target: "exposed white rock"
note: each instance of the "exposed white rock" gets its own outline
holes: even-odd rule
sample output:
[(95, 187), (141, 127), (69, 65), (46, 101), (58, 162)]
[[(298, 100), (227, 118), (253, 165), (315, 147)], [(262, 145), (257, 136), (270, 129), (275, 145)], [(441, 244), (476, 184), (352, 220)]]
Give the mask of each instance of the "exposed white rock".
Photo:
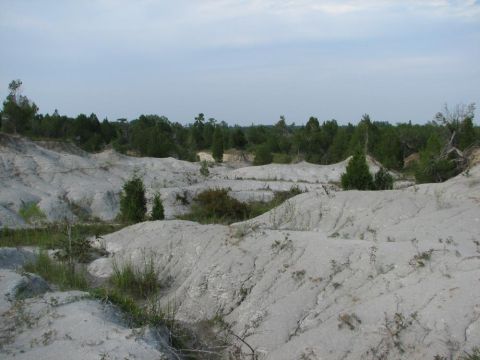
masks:
[(34, 360), (45, 359), (59, 360), (68, 359), (77, 360), (90, 359), (174, 359), (165, 344), (160, 338), (157, 339), (144, 330), (127, 328), (121, 319), (121, 315), (111, 306), (102, 304), (98, 301), (89, 299), (88, 294), (80, 291), (58, 292), (46, 292), (42, 295), (32, 297), (25, 299), (16, 299), (15, 292), (26, 281), (32, 281), (25, 275), (21, 275), (11, 270), (0, 269), (0, 359), (30, 359)]
[[(322, 166), (306, 163), (287, 165), (274, 164), (256, 167), (248, 167), (236, 169), (224, 164), (210, 168), (210, 175), (206, 177), (200, 174), (200, 165), (171, 158), (138, 158), (125, 156), (109, 150), (96, 154), (89, 154), (71, 144), (58, 142), (33, 142), (23, 138), (0, 133), (0, 227), (23, 227), (28, 225), (18, 214), (22, 206), (34, 203), (45, 213), (48, 221), (77, 220), (79, 212), (104, 220), (112, 220), (118, 215), (120, 194), (123, 185), (135, 172), (143, 178), (149, 202), (153, 197), (154, 193), (159, 192), (164, 203), (166, 219), (170, 219), (189, 210), (189, 204), (195, 195), (208, 188), (229, 188), (232, 196), (242, 201), (253, 201), (271, 200), (275, 191), (287, 191), (293, 186), (299, 186), (303, 191), (322, 190), (323, 184), (338, 183), (349, 160), (333, 165)], [(240, 163), (241, 154), (229, 154), (235, 164)], [(372, 172), (378, 170), (378, 164), (369, 159)], [(180, 200), (180, 196), (189, 200), (186, 205)]]
[[(105, 237), (107, 249), (118, 262), (128, 259), (140, 265), (146, 253), (154, 252), (163, 280), (168, 279), (169, 287), (164, 289), (162, 304), (177, 304), (177, 318), (189, 322), (211, 318), (219, 314), (232, 326), (233, 331), (247, 341), (263, 359), (432, 359), (437, 355), (453, 358), (479, 344), (480, 308), (480, 167), (474, 167), (467, 176), (460, 175), (443, 184), (430, 184), (402, 190), (375, 192), (348, 191), (328, 195), (323, 192), (302, 194), (260, 217), (230, 226), (206, 225), (182, 221), (162, 221), (137, 224)], [(109, 276), (112, 262), (101, 260), (91, 264), (89, 270), (97, 276)]]

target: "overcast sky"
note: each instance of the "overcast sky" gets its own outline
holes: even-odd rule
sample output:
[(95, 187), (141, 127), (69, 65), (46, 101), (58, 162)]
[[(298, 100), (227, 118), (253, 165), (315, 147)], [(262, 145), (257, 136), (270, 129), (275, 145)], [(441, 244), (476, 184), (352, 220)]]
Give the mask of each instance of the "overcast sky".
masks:
[[(446, 103), (451, 104), (476, 102), (480, 107), (480, 2), (472, 0), (137, 0), (0, 0), (0, 95), (3, 100), (8, 92), (8, 82), (19, 77), (23, 82), (23, 93), (34, 101), (43, 113), (51, 113), (56, 108), (63, 114), (96, 113), (99, 118), (135, 118), (143, 113), (165, 115), (172, 121), (189, 123), (198, 112), (232, 124), (273, 123), (283, 114), (288, 122), (303, 123), (312, 115), (324, 120), (334, 118), (341, 123), (356, 122), (367, 112), (374, 121), (426, 123)], [(477, 109), (475, 123), (479, 123), (480, 113)]]

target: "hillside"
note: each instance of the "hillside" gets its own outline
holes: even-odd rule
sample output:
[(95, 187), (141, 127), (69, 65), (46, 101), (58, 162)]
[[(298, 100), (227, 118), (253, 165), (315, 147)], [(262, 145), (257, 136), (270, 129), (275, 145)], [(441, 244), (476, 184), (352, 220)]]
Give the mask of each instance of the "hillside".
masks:
[[(169, 159), (137, 158), (123, 156), (111, 151), (90, 155), (59, 145), (46, 147), (20, 138), (3, 136), (1, 140), (0, 225), (27, 226), (17, 212), (23, 202), (35, 201), (52, 221), (75, 211), (72, 202), (105, 219), (112, 219), (118, 210), (118, 194), (124, 181), (137, 169), (145, 181), (149, 196), (160, 190), (170, 220), (138, 223), (96, 240), (96, 245), (105, 248), (109, 254), (88, 264), (88, 272), (97, 282), (108, 281), (115, 265), (131, 262), (140, 268), (150, 254), (159, 271), (160, 293), (156, 300), (161, 309), (174, 309), (176, 321), (199, 334), (214, 332), (215, 336), (229, 336), (231, 349), (241, 349), (248, 359), (253, 349), (258, 359), (292, 360), (311, 359), (455, 359), (480, 343), (480, 164), (444, 183), (417, 185), (390, 191), (334, 191), (347, 162), (326, 166), (303, 163), (292, 165), (272, 165), (234, 169), (224, 165), (211, 168), (208, 177), (200, 175), (198, 164)], [(103, 321), (106, 310), (77, 293), (56, 293), (45, 290), (26, 302), (27, 310), (43, 309), (39, 322), (50, 323), (53, 331), (44, 347), (38, 342), (28, 350), (25, 345), (43, 334), (43, 327), (22, 328), (21, 333), (2, 328), (10, 337), (8, 351), (26, 359), (66, 351), (80, 354), (84, 332), (68, 333), (74, 340), (65, 345), (63, 335), (71, 312), (90, 319), (94, 335), (112, 331), (130, 339), (129, 331), (112, 316)], [(288, 190), (294, 183), (306, 192), (255, 218), (230, 225), (203, 225), (193, 222), (172, 219), (174, 215), (187, 211), (189, 206), (176, 201), (177, 193), (190, 199), (205, 188), (229, 188), (232, 195), (242, 200), (271, 198), (276, 190)], [(145, 358), (169, 357), (168, 347), (151, 347), (150, 337), (137, 336), (132, 343), (118, 344), (119, 337), (108, 337), (93, 345), (86, 358), (94, 359), (101, 350), (113, 358), (124, 356), (129, 346), (143, 352)], [(3, 269), (0, 284), (3, 299), (0, 305), (3, 319), (14, 322), (18, 313), (10, 294), (12, 287), (23, 279), (10, 269)], [(59, 313), (68, 317), (63, 321), (48, 316), (53, 306), (44, 303), (52, 296), (64, 301)], [(211, 328), (204, 324), (220, 324)]]

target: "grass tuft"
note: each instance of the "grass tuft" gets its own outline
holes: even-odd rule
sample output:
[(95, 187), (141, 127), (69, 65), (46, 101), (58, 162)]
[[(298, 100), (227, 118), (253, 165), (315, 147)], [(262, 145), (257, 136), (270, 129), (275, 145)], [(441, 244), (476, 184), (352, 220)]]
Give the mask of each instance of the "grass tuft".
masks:
[(34, 260), (24, 265), (24, 270), (27, 272), (38, 274), (47, 281), (55, 284), (59, 286), (61, 290), (69, 290), (73, 289), (84, 290), (88, 289), (88, 283), (84, 273), (79, 271), (76, 271), (73, 265), (62, 262), (57, 262), (51, 259), (46, 251), (40, 251)]
[(153, 255), (148, 256), (144, 256), (143, 266), (139, 267), (136, 267), (131, 260), (123, 262), (120, 266), (115, 260), (113, 263), (113, 274), (111, 278), (111, 282), (116, 289), (129, 294), (137, 298), (141, 298), (145, 299), (154, 294), (159, 290), (160, 286), (158, 280), (158, 271), (155, 265)]

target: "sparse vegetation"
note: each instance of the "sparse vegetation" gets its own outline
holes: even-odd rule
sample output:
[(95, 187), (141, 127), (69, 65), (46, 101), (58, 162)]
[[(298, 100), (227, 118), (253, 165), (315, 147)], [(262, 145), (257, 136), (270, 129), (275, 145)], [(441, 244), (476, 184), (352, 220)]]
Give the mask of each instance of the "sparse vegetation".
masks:
[(479, 347), (475, 347), (470, 351), (472, 352), (466, 352), (465, 350), (465, 354), (461, 355), (459, 358), (459, 360), (480, 360), (480, 349)]
[[(61, 244), (66, 242), (68, 238), (68, 224), (52, 224), (42, 227), (22, 229), (12, 229), (6, 228), (0, 229), (0, 246), (12, 247), (21, 246), (37, 246), (43, 249), (57, 249), (62, 247)], [(96, 223), (94, 224), (75, 224), (71, 225), (71, 235), (72, 239), (85, 239), (92, 236), (96, 237), (116, 231), (126, 225), (120, 224)]]
[(24, 265), (24, 270), (28, 272), (35, 273), (39, 275), (49, 282), (50, 282), (59, 286), (61, 290), (77, 289), (84, 290), (88, 288), (87, 280), (83, 271), (81, 270), (77, 270), (73, 264), (69, 264), (65, 262), (58, 262), (51, 259), (46, 251), (40, 251), (36, 256), (35, 260)]

